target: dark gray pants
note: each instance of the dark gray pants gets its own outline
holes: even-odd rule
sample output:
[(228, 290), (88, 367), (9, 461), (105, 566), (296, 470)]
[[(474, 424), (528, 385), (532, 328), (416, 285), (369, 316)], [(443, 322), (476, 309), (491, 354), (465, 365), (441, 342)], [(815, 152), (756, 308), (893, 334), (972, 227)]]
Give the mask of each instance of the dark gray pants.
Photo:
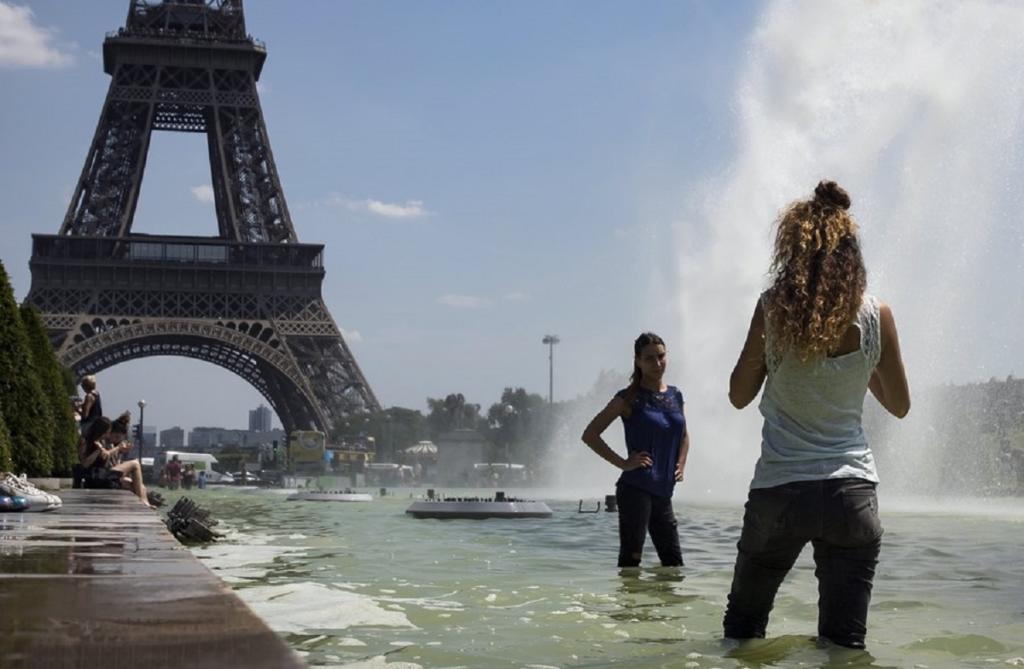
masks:
[(807, 542), (812, 542), (819, 586), (819, 608), (818, 636), (851, 648), (864, 648), (867, 614), (882, 533), (877, 511), (876, 484), (860, 479), (832, 479), (785, 484), (772, 488), (751, 490), (746, 505), (734, 576), (724, 620), (725, 636), (729, 638), (764, 638), (776, 591)]
[(662, 497), (628, 485), (619, 484), (616, 488), (616, 495), (619, 517), (620, 550), (618, 560), (618, 567), (628, 567), (639, 566), (646, 537), (648, 531), (663, 566), (681, 566), (683, 562), (677, 527), (677, 523), (670, 498)]

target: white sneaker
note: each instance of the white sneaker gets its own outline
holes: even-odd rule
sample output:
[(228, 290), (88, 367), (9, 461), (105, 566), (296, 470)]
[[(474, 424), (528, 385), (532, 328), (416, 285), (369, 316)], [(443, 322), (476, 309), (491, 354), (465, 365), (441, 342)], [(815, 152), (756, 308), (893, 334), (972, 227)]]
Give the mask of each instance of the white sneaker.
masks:
[(29, 504), (27, 511), (46, 511), (53, 510), (62, 506), (62, 501), (58, 496), (45, 492), (28, 482), (24, 474), (20, 477), (9, 473), (0, 478), (0, 490), (9, 495), (24, 497)]
[(20, 478), (25, 486), (38, 494), (46, 497), (48, 508), (39, 510), (52, 510), (62, 506), (62, 499), (55, 494), (46, 491), (39, 488), (27, 480), (27, 476), (23, 473)]

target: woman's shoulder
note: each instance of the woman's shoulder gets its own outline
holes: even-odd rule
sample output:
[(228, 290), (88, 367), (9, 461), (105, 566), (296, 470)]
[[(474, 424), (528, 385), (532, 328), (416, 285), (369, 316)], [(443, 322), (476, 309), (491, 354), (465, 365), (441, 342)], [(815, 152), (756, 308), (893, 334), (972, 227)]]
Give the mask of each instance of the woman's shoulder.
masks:
[(676, 386), (672, 385), (668, 385), (664, 394), (666, 406), (673, 411), (677, 411), (682, 412), (685, 402), (683, 392)]
[(892, 318), (892, 313), (889, 304), (876, 295), (865, 292), (862, 297), (858, 318), (862, 325), (875, 326), (881, 321)]
[(866, 292), (862, 294), (861, 309), (871, 311), (877, 314), (880, 310), (889, 308), (889, 306), (886, 302), (876, 295), (871, 293)]
[(892, 311), (890, 304), (886, 301), (876, 295), (865, 293), (863, 300), (862, 305), (869, 305), (872, 310), (877, 314), (882, 314), (891, 317)]

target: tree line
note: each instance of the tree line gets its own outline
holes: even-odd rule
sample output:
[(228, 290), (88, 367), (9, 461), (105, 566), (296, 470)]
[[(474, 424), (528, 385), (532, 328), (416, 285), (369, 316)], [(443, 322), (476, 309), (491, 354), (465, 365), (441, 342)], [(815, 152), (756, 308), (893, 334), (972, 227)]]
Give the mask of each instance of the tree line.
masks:
[(337, 422), (329, 434), (333, 443), (354, 442), (373, 437), (379, 459), (386, 461), (401, 461), (404, 450), (422, 440), (438, 440), (443, 434), (458, 429), (475, 431), (488, 443), (491, 452), (486, 455), (493, 461), (503, 461), (514, 457), (516, 462), (530, 461), (539, 454), (540, 444), (546, 443), (550, 423), (558, 411), (541, 396), (519, 388), (506, 387), (499, 399), (484, 412), (481, 405), (468, 402), (461, 393), (452, 393), (442, 398), (427, 398), (428, 412), (401, 407), (392, 407), (376, 412), (350, 416)]
[(73, 373), (59, 364), (38, 311), (28, 304), (18, 305), (5, 267), (0, 260), (0, 471), (9, 471), (36, 476), (69, 476), (77, 458), (76, 448), (78, 432), (70, 400), (76, 390)]
[(574, 399), (550, 403), (542, 396), (519, 387), (505, 387), (498, 400), (484, 410), (483, 405), (470, 402), (460, 393), (452, 393), (440, 398), (426, 398), (428, 412), (401, 407), (390, 407), (381, 411), (351, 416), (336, 422), (329, 434), (330, 441), (337, 444), (357, 442), (372, 436), (380, 461), (400, 461), (405, 449), (422, 440), (436, 440), (446, 433), (457, 429), (474, 430), (486, 441), (488, 451), (485, 455), (492, 463), (509, 461), (530, 465), (542, 461), (551, 445), (567, 440), (576, 441), (583, 426), (577, 424), (581, 415), (590, 415), (610, 399), (614, 393), (628, 383), (626, 373), (603, 371), (589, 392)]

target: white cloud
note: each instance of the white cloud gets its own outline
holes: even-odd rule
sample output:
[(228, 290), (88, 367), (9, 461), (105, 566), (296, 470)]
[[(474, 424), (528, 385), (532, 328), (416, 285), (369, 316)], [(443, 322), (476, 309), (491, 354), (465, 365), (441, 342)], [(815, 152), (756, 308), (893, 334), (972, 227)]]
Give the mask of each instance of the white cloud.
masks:
[(72, 62), (72, 58), (61, 51), (51, 43), (54, 30), (35, 25), (33, 13), (30, 8), (0, 2), (0, 67), (56, 67), (68, 65)]
[(389, 203), (373, 199), (353, 199), (343, 195), (334, 194), (317, 203), (325, 206), (343, 208), (353, 211), (367, 212), (387, 218), (396, 219), (414, 219), (429, 216), (433, 213), (426, 209), (422, 200), (406, 200), (404, 204)]
[(511, 301), (525, 301), (529, 300), (531, 296), (529, 294), (519, 291), (513, 291), (508, 293), (504, 297), (505, 299)]
[(358, 330), (348, 330), (338, 327), (341, 333), (343, 338), (347, 343), (351, 344), (355, 343), (359, 343), (363, 341), (363, 337)]
[(424, 209), (422, 200), (408, 200), (403, 204), (395, 204), (369, 199), (365, 201), (365, 206), (368, 211), (385, 217), (402, 219), (409, 218), (418, 218), (427, 215), (428, 212)]
[(260, 95), (264, 95), (270, 93), (271, 89), (270, 85), (260, 81), (256, 81), (256, 90)]
[(464, 308), (475, 309), (489, 307), (491, 303), (489, 299), (473, 296), (454, 294), (446, 294), (437, 298), (437, 303), (456, 308)]
[(215, 201), (214, 192), (212, 186), (207, 184), (196, 186), (190, 189), (194, 198), (200, 202), (207, 203), (214, 203)]

